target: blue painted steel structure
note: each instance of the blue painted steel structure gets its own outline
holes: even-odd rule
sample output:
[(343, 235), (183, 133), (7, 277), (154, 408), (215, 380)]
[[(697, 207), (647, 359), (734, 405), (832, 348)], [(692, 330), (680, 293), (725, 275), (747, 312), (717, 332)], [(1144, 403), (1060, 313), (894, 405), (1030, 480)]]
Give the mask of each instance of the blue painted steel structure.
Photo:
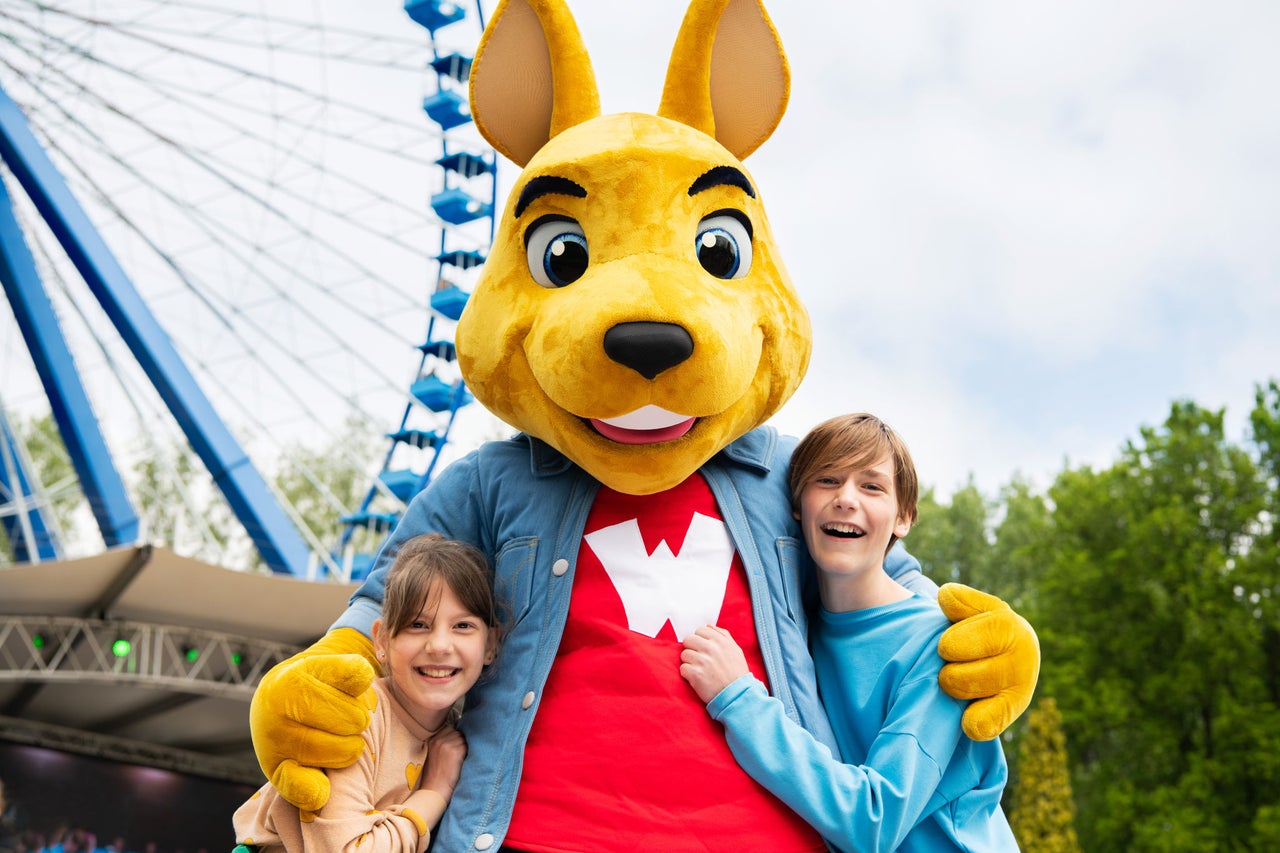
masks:
[[(22, 111), (0, 85), (0, 157), (20, 183), (162, 398), (263, 558), (274, 572), (304, 575), (309, 559), (309, 550), (255, 468), (222, 421), (161, 328), (35, 138)], [(34, 290), (48, 303), (29, 251), (9, 237), (6, 241), (5, 288), (9, 292), (11, 279), (31, 309), (18, 319), (34, 356), (47, 362), (40, 374), (64, 437), (86, 489), (96, 489), (100, 524), (108, 546), (135, 539), (138, 525), (126, 498), (107, 454), (104, 466), (92, 410), (80, 411), (77, 395), (84, 396), (78, 380), (66, 377), (75, 370), (54, 319), (50, 327)], [(12, 208), (6, 195), (2, 206), (12, 220)]]
[(0, 513), (0, 525), (5, 531), (16, 561), (22, 563), (36, 563), (61, 558), (61, 546), (38, 501), (25, 462), (25, 457), (4, 413), (0, 407), (0, 508), (8, 506), (12, 511)]
[[(112, 459), (71, 354), (16, 217), (8, 191), (0, 181), (0, 280), (50, 403), (51, 410), (105, 544), (109, 547), (135, 542), (139, 521)], [(29, 472), (19, 472), (24, 482), (34, 479)], [(0, 112), (5, 108), (4, 100), (0, 100)], [(6, 97), (0, 88), (0, 99)]]
[[(451, 248), (449, 228), (442, 227), (439, 253), (435, 256), (437, 285), (429, 300), (432, 312), (410, 396), (426, 408), (446, 418), (442, 429), (420, 430), (409, 427), (415, 404), (406, 404), (396, 429), (387, 436), (391, 441), (379, 475), (355, 511), (341, 520), (345, 525), (333, 557), (340, 564), (355, 530), (361, 527), (379, 534), (379, 542), (399, 519), (399, 511), (375, 511), (373, 505), (380, 492), (388, 492), (403, 505), (427, 485), (436, 470), (459, 410), (474, 401), (461, 380), (447, 383), (431, 370), (432, 361), (454, 362), (457, 353), (445, 327), (436, 320), (457, 321), (470, 295), (451, 279), (480, 265), (486, 258), (478, 252)], [(457, 52), (441, 54), (436, 45), (436, 31), (468, 23), (467, 9), (451, 0), (405, 0), (406, 15), (431, 33), (433, 57), (428, 65), (435, 74), (435, 91), (423, 98), (423, 111), (442, 133), (472, 122), (465, 90), (473, 57)], [(431, 197), (431, 206), (441, 220), (455, 226), (488, 225), (487, 245), (492, 243), (497, 190), (495, 153), (489, 148), (483, 155), (464, 150), (453, 150), (446, 137), (437, 164), (443, 175), (443, 188)], [(430, 453), (423, 470), (390, 468), (398, 448), (404, 447)], [(351, 558), (351, 576), (362, 577), (371, 565), (373, 553), (360, 553)], [(474, 4), (476, 32), (482, 31), (486, 20), (481, 2)]]

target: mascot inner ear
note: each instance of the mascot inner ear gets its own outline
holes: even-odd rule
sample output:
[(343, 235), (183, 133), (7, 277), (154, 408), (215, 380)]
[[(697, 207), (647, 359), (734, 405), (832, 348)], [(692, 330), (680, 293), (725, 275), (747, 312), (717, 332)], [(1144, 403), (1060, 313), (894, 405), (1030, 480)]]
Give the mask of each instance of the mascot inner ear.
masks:
[(495, 11), (478, 46), (469, 82), (472, 117), (481, 135), (496, 149), (522, 168), (547, 141), (565, 129), (600, 115), (598, 91), (593, 69), (576, 24), (563, 0), (503, 0)]
[(680, 122), (711, 135), (741, 161), (770, 137), (786, 110), (790, 81), (789, 67), (778, 35), (760, 0), (693, 0), (683, 21), (671, 56), (658, 115)]

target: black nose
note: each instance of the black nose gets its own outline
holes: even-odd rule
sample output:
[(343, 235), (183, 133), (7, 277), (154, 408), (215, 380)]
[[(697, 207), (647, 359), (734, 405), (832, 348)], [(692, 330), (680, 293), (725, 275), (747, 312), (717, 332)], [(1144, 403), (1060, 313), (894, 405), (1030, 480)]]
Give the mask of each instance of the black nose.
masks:
[(613, 360), (636, 371), (651, 380), (663, 371), (684, 361), (690, 357), (694, 347), (692, 338), (684, 328), (674, 324), (650, 322), (629, 322), (616, 325), (608, 330), (604, 337), (604, 348), (607, 355)]

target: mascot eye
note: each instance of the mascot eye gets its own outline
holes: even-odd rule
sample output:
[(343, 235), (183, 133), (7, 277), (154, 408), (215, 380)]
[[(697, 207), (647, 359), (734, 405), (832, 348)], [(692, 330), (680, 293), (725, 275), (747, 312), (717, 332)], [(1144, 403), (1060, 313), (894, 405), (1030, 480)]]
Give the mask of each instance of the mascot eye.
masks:
[(721, 211), (704, 218), (699, 225), (695, 245), (695, 251), (700, 264), (706, 271), (720, 279), (734, 279), (744, 277), (750, 270), (752, 255), (752, 236), (749, 222), (737, 211)]
[(572, 283), (581, 277), (587, 269), (589, 257), (585, 234), (577, 222), (562, 216), (544, 216), (532, 223), (526, 233), (525, 237), (528, 269), (535, 281), (545, 288), (560, 288)]

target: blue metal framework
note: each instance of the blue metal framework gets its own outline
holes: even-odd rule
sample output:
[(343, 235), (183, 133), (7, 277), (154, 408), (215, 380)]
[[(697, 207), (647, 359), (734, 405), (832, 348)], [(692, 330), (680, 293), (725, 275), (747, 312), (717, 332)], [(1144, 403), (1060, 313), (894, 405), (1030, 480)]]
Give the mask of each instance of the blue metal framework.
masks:
[[(33, 257), (21, 231), (7, 190), (0, 180), (0, 280), (50, 402), (51, 410), (106, 546), (111, 547), (135, 541), (139, 521), (115, 466), (63, 335), (52, 304), (39, 277)], [(24, 493), (34, 474), (18, 471)], [(6, 108), (4, 91), (0, 87), (0, 113)], [(29, 553), (19, 562), (31, 561)]]
[[(418, 348), (422, 354), (409, 394), (414, 400), (405, 406), (396, 429), (387, 435), (391, 442), (376, 482), (370, 487), (356, 511), (342, 519), (345, 526), (333, 556), (340, 564), (355, 530), (362, 528), (377, 533), (380, 542), (400, 518), (400, 510), (378, 511), (373, 508), (379, 493), (389, 493), (403, 507), (432, 480), (459, 410), (474, 401), (461, 380), (449, 383), (434, 373), (433, 363), (454, 361), (456, 353), (444, 321), (458, 321), (469, 295), (456, 281), (457, 276), (484, 263), (484, 254), (450, 247), (450, 229), (443, 226), (435, 269), (435, 288), (429, 300), (432, 309), (424, 342)], [(457, 52), (441, 54), (436, 43), (436, 32), (468, 21), (467, 9), (449, 0), (405, 0), (406, 15), (430, 32), (433, 56), (429, 66), (434, 75), (434, 90), (423, 99), (423, 111), (442, 132), (465, 126), (472, 119), (465, 90), (473, 57)], [(434, 162), (441, 170), (443, 188), (429, 200), (439, 219), (454, 226), (488, 225), (487, 245), (492, 243), (497, 189), (495, 152), (486, 148), (484, 155), (453, 148), (445, 136), (440, 157)], [(410, 420), (418, 403), (444, 419), (444, 426), (430, 430), (413, 429)], [(390, 467), (400, 447), (428, 454), (424, 469)], [(374, 554), (361, 552), (351, 557), (351, 576), (358, 578), (368, 572)], [(486, 20), (480, 0), (475, 3), (476, 32), (482, 31)]]
[(0, 525), (5, 532), (17, 562), (32, 563), (58, 559), (62, 556), (60, 543), (44, 512), (21, 446), (11, 428), (2, 407), (0, 407), (0, 511)]
[[(164, 332), (32, 133), (19, 107), (0, 86), (0, 158), (15, 176), (179, 424), (268, 566), (275, 572), (304, 575), (310, 551), (252, 464), (214, 409)], [(108, 546), (132, 541), (137, 536), (137, 520), (113, 466), (30, 253), (22, 239), (7, 193), (0, 202), (0, 235), (5, 257), (0, 273), (62, 433)]]

